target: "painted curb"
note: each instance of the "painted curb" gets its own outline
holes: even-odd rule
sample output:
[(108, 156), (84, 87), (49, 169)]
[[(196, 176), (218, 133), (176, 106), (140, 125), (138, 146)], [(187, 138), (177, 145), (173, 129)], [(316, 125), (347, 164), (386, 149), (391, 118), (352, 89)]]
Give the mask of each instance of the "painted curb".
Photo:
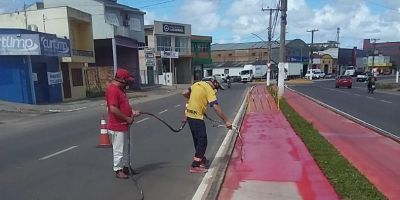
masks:
[[(227, 170), (231, 155), (233, 151), (238, 135), (231, 130), (229, 130), (216, 155), (210, 167), (208, 172), (207, 172), (195, 193), (192, 200), (210, 200), (217, 199)], [(245, 96), (241, 106), (234, 119), (233, 124), (235, 126), (240, 130), (241, 125), (245, 114), (247, 109), (248, 103), (249, 89), (246, 89)]]
[(287, 89), (300, 95), (307, 98), (312, 101), (336, 113), (350, 120), (355, 122), (360, 125), (365, 127), (380, 134), (393, 140), (399, 143), (400, 143), (400, 137), (393, 134), (389, 132), (375, 126), (366, 122), (351, 115), (333, 107), (324, 103), (309, 96), (294, 90), (288, 87), (286, 87)]

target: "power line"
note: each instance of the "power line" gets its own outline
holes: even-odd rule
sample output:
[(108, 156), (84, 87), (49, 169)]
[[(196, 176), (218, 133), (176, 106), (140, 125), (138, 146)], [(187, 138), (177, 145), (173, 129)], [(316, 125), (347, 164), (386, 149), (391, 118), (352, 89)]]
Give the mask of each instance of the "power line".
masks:
[(175, 1), (177, 0), (167, 0), (169, 1), (165, 1), (161, 2), (148, 5), (140, 7), (141, 9), (144, 8), (150, 7), (163, 4), (170, 3)]

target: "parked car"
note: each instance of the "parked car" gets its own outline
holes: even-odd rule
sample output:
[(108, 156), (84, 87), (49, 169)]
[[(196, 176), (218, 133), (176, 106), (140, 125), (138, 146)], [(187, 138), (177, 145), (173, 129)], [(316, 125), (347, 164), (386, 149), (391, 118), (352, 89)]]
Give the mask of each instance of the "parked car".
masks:
[(361, 73), (357, 75), (356, 80), (358, 82), (366, 82), (364, 81), (368, 80), (368, 75), (365, 73)]
[[(325, 73), (323, 72), (319, 69), (312, 69), (312, 78), (315, 79), (323, 78), (325, 77)], [(305, 76), (307, 78), (311, 77), (310, 76), (310, 70), (308, 70)]]
[(337, 88), (341, 87), (345, 87), (352, 88), (352, 80), (351, 76), (347, 75), (342, 75), (337, 78), (336, 77), (335, 87)]
[(225, 82), (225, 74), (221, 75), (223, 74), (215, 74), (213, 75), (216, 79), (216, 80), (220, 82), (221, 83)]

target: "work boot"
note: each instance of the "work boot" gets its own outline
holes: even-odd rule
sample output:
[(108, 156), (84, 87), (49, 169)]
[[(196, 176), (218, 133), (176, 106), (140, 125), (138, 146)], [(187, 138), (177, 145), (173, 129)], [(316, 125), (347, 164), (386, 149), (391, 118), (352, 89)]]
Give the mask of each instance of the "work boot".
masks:
[(139, 171), (132, 169), (134, 168), (129, 169), (129, 167), (123, 167), (122, 171), (127, 175), (132, 175), (130, 174), (135, 175), (139, 174)]
[(204, 167), (199, 166), (195, 167), (192, 166), (190, 170), (189, 169), (190, 173), (205, 173), (209, 170)]
[(205, 158), (207, 157), (204, 156), (200, 164), (200, 168), (201, 167), (208, 169), (210, 165), (210, 161)]
[(116, 173), (115, 177), (116, 175), (116, 178), (123, 179), (128, 179), (128, 175), (127, 175), (121, 170), (119, 170), (114, 173)]

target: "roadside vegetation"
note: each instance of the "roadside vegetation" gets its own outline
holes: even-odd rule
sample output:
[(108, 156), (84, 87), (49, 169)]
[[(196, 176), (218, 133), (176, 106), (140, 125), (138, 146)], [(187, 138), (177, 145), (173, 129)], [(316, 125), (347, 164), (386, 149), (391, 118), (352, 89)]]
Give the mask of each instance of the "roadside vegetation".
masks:
[[(300, 116), (284, 99), (281, 99), (279, 104), (281, 110), (297, 134), (298, 134), (305, 144), (316, 162), (335, 190), (341, 199), (362, 200), (382, 200), (387, 198), (363, 175), (345, 158), (339, 153), (337, 149), (324, 138), (313, 126), (313, 125)], [(274, 95), (276, 91), (271, 87), (267, 90)]]

